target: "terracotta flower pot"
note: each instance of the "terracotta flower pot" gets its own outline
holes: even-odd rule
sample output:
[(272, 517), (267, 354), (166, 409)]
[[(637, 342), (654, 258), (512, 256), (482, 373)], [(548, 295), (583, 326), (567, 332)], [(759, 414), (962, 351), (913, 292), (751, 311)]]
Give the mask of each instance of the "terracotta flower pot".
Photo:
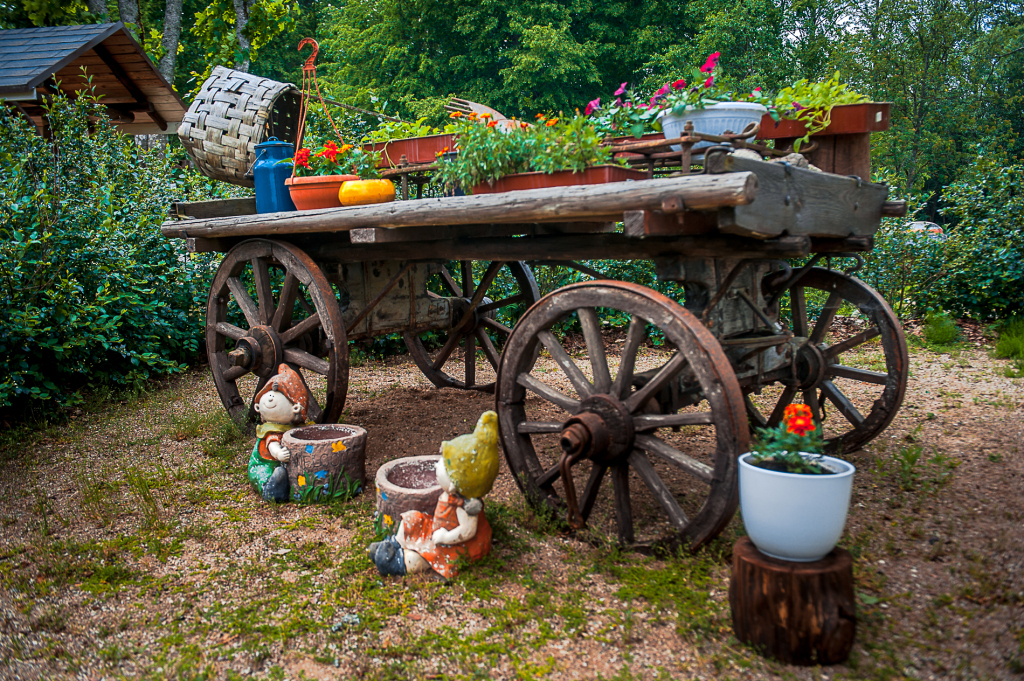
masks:
[(384, 524), (393, 528), (400, 520), (401, 513), (411, 510), (417, 510), (432, 516), (442, 490), (437, 481), (435, 468), (440, 455), (427, 455), (401, 458), (384, 464), (378, 469), (375, 480), (376, 486), (376, 508)]
[(377, 152), (379, 156), (378, 167), (396, 167), (404, 156), (409, 164), (433, 163), (436, 159), (437, 154), (446, 148), (451, 149), (455, 147), (454, 135), (448, 134), (440, 134), (413, 138), (407, 138), (389, 141), (366, 144), (361, 147), (368, 152)]
[(540, 172), (521, 173), (506, 176), (497, 180), (492, 184), (484, 183), (474, 186), (472, 190), (472, 194), (486, 194), (520, 190), (582, 185), (599, 184), (631, 180), (647, 180), (647, 171), (634, 170), (615, 165), (600, 165), (586, 168), (583, 172), (561, 171), (549, 174)]
[(335, 424), (321, 424), (295, 428), (286, 432), (281, 440), (292, 456), (288, 464), (291, 500), (300, 503), (323, 503), (348, 498), (365, 487), (365, 445), (368, 431), (358, 426)]
[(293, 202), (298, 210), (306, 210), (341, 207), (338, 196), (341, 185), (345, 182), (360, 179), (355, 175), (333, 175), (327, 176), (292, 177), (285, 180), (285, 184), (288, 188)]
[(356, 180), (348, 181), (342, 184), (339, 191), (339, 201), (342, 206), (353, 206), (374, 204), (395, 201), (395, 190), (393, 181), (382, 179), (374, 180)]
[[(888, 130), (890, 119), (890, 104), (882, 102), (867, 102), (857, 104), (834, 106), (830, 113), (830, 125), (815, 135), (858, 134)], [(786, 119), (776, 122), (767, 114), (762, 117), (758, 139), (784, 139), (800, 137), (806, 134), (806, 126), (800, 121)]]

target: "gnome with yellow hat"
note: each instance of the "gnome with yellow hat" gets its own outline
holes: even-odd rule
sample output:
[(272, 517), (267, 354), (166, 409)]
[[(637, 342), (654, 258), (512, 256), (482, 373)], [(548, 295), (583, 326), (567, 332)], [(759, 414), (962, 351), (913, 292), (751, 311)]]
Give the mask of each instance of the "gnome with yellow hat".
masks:
[(473, 432), (442, 443), (440, 450), (441, 457), (436, 466), (436, 476), (442, 491), (432, 516), (414, 510), (403, 512), (397, 534), (382, 542), (374, 542), (369, 548), (369, 555), (382, 575), (401, 575), (432, 570), (446, 578), (455, 577), (457, 560), (461, 558), (471, 562), (486, 556), (490, 552), (492, 533), (483, 510), (482, 497), (490, 491), (499, 471), (497, 414), (488, 410), (479, 419)]
[(286, 465), (290, 458), (290, 453), (281, 441), (284, 433), (299, 425), (306, 423), (310, 395), (299, 374), (283, 362), (277, 372), (255, 396), (254, 407), (264, 422), (257, 427), (257, 441), (248, 464), (248, 477), (253, 489), (268, 501), (283, 503), (289, 499), (289, 482)]

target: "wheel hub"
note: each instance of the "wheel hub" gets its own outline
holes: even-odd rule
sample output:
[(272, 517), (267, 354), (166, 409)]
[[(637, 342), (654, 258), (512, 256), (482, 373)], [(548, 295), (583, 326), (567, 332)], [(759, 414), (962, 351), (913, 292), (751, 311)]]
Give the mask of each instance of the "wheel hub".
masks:
[(229, 362), (234, 366), (241, 366), (261, 377), (265, 378), (274, 374), (283, 359), (283, 344), (277, 332), (270, 326), (262, 325), (250, 328), (250, 334), (236, 341), (235, 349), (228, 353)]
[(565, 422), (560, 439), (560, 445), (565, 453), (575, 461), (584, 457), (606, 465), (628, 454), (633, 446), (634, 431), (631, 417), (622, 402), (609, 395), (599, 394), (583, 399), (580, 412)]
[(794, 365), (795, 377), (799, 389), (806, 390), (816, 387), (824, 380), (826, 368), (829, 362), (821, 348), (808, 341), (799, 347), (795, 354)]

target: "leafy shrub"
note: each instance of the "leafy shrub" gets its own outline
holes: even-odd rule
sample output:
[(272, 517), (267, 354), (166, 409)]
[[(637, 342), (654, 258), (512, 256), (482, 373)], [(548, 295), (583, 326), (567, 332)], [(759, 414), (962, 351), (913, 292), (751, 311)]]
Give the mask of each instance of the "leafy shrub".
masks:
[(995, 350), (997, 357), (1003, 358), (1024, 360), (1024, 317), (1015, 317), (1005, 322), (1000, 326)]
[(180, 240), (169, 240), (158, 232), (171, 201), (204, 199), (219, 192), (211, 182), (181, 168), (180, 155), (146, 151), (111, 126), (98, 102), (87, 95), (73, 101), (57, 96), (46, 110), (53, 137), (44, 140), (25, 120), (6, 110), (0, 111), (0, 359), (0, 409), (22, 411), (71, 405), (82, 400), (82, 390), (95, 388), (138, 389), (146, 380), (180, 371), (200, 351), (206, 294), (216, 263), (212, 257), (189, 257)]
[(944, 345), (952, 343), (959, 337), (959, 330), (953, 320), (947, 313), (939, 312), (929, 312), (926, 316), (925, 321), (925, 325), (923, 330), (926, 341), (933, 344)]

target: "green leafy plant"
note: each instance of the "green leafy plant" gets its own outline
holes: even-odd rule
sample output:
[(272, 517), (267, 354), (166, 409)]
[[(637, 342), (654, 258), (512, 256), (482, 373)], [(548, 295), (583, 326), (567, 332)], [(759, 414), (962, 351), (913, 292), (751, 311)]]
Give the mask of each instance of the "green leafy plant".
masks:
[(500, 129), (496, 121), (487, 121), (488, 115), (477, 117), (474, 113), (464, 117), (459, 113), (460, 120), (452, 126), (458, 149), (456, 157), (439, 159), (435, 181), (449, 189), (457, 187), (470, 192), (472, 187), (487, 182), (492, 182), (511, 174), (532, 171), (550, 173), (567, 170), (580, 172), (591, 166), (609, 162), (612, 158), (611, 149), (602, 144), (603, 139), (594, 126), (586, 117), (576, 116), (571, 118), (538, 116), (534, 125), (514, 121)]
[(824, 445), (819, 428), (814, 422), (810, 407), (803, 404), (792, 404), (786, 408), (782, 422), (774, 428), (761, 428), (757, 429), (751, 452), (752, 464), (761, 468), (783, 472), (818, 475), (834, 473), (822, 465), (820, 455)]
[(868, 101), (868, 97), (850, 90), (849, 85), (840, 81), (840, 74), (837, 70), (830, 79), (822, 82), (813, 82), (806, 79), (799, 80), (779, 92), (769, 107), (769, 114), (777, 121), (783, 118), (799, 121), (805, 125), (806, 131), (805, 136), (795, 141), (793, 147), (794, 151), (798, 152), (801, 145), (809, 141), (810, 136), (827, 128), (831, 122), (831, 111), (835, 106)]
[(362, 138), (362, 142), (384, 143), (399, 139), (422, 137), (441, 133), (441, 130), (426, 123), (427, 118), (423, 117), (413, 122), (383, 120), (380, 125)]
[(589, 117), (598, 132), (605, 135), (629, 135), (639, 139), (643, 134), (662, 131), (658, 116), (661, 110), (661, 106), (652, 106), (645, 96), (627, 88), (628, 83), (623, 82), (613, 95), (616, 98), (605, 105), (601, 105), (601, 98), (590, 101), (585, 108), (585, 115)]
[(292, 158), (282, 160), (277, 163), (293, 163), (295, 176), (325, 176), (355, 174), (361, 179), (376, 179), (380, 177), (377, 167), (377, 155), (347, 143), (339, 147), (335, 142), (329, 140), (315, 152), (305, 147), (299, 149)]
[(958, 328), (950, 315), (947, 313), (939, 311), (932, 311), (927, 314), (923, 331), (925, 338), (928, 343), (939, 345), (947, 345), (956, 341), (960, 333)]

